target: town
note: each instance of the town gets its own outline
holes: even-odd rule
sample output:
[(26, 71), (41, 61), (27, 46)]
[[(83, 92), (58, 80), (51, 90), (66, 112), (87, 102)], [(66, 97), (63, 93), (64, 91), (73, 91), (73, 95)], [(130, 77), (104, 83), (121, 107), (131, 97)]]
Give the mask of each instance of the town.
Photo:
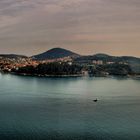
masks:
[[(73, 65), (76, 70), (79, 65), (80, 67), (79, 71), (73, 70), (76, 72), (74, 73), (65, 73), (65, 69), (64, 71), (61, 67), (62, 73), (59, 70), (59, 75), (63, 75), (61, 74), (67, 75), (71, 75), (86, 76), (90, 75), (95, 76), (106, 76), (110, 74), (106, 67), (115, 66), (121, 66), (123, 70), (119, 70), (121, 71), (115, 74), (120, 75), (126, 75), (129, 73), (130, 75), (130, 70), (128, 70), (128, 67), (127, 68), (127, 70), (123, 71), (124, 67), (128, 66), (128, 64), (125, 62), (119, 62), (119, 63), (108, 61), (110, 62), (104, 62), (101, 60), (94, 60), (91, 62), (87, 62), (81, 63), (83, 62), (78, 62), (75, 60), (71, 58), (65, 58), (50, 60), (46, 60), (40, 61), (34, 60), (30, 58), (2, 58), (1, 56), (0, 61), (0, 71), (6, 73), (11, 73), (13, 72), (20, 73), (20, 72), (25, 74), (26, 73), (27, 73), (33, 76), (34, 72), (30, 73), (22, 71), (23, 68), (26, 69), (30, 68), (35, 69), (39, 66), (42, 65), (50, 66), (50, 64), (54, 64), (53, 68), (54, 67), (55, 68), (56, 63), (58, 68), (61, 66), (65, 67), (64, 66), (66, 65), (67, 69), (69, 65), (69, 70), (67, 71), (72, 71), (71, 68)], [(52, 69), (51, 71), (53, 75), (57, 75), (57, 69), (54, 73)], [(43, 75), (45, 73), (43, 72), (41, 73), (37, 74), (39, 75)], [(117, 70), (118, 69), (113, 70), (116, 72)], [(51, 73), (47, 74), (49, 75), (50, 74), (51, 76)], [(46, 71), (45, 76), (47, 73)], [(44, 70), (45, 72), (45, 69)]]
[(98, 54), (90, 56), (82, 56), (74, 53), (70, 51), (59, 48), (55, 48), (46, 52), (35, 56), (29, 57), (17, 55), (0, 55), (0, 71), (4, 73), (24, 74), (31, 75), (52, 76), (50, 75), (56, 76), (60, 75), (62, 76), (66, 75), (71, 76), (99, 76), (118, 75), (123, 76), (136, 75), (140, 75), (140, 60), (139, 58), (129, 57), (116, 57), (103, 54)]

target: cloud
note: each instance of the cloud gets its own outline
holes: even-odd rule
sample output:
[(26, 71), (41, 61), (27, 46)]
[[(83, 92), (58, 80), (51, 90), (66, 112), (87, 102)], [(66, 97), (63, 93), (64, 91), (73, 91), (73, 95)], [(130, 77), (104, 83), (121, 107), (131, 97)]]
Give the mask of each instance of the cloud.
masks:
[[(91, 49), (101, 52), (108, 52), (114, 54), (120, 50), (120, 48), (124, 48), (122, 52), (130, 53), (127, 48), (128, 47), (134, 49), (135, 54), (133, 53), (132, 55), (140, 55), (138, 52), (140, 52), (139, 46), (140, 42), (139, 40), (140, 34), (140, 1), (138, 0), (85, 0), (0, 0), (0, 41), (0, 51), (5, 52), (10, 52), (12, 47), (14, 52), (18, 53), (18, 52), (26, 54), (26, 53), (31, 54), (35, 53), (35, 50), (39, 50), (42, 51), (51, 47), (60, 46), (76, 50), (78, 51), (85, 50), (80, 53), (90, 53)], [(25, 48), (30, 48), (29, 51)]]

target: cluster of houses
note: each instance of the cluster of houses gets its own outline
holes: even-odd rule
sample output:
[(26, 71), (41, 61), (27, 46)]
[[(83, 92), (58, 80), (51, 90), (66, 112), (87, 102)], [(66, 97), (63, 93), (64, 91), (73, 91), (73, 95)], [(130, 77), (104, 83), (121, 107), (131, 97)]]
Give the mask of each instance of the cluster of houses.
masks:
[(10, 71), (13, 69), (19, 69), (17, 68), (22, 67), (30, 65), (35, 66), (39, 64), (37, 62), (32, 60), (29, 58), (19, 58), (21, 57), (17, 58), (6, 58), (0, 57), (0, 71), (12, 72)]
[[(111, 64), (117, 63), (114, 61), (109, 61), (105, 62), (101, 60), (93, 60), (92, 63), (96, 65)], [(123, 62), (118, 62), (118, 64), (123, 64), (127, 65), (129, 63)]]
[[(33, 66), (35, 67), (40, 64), (48, 63), (59, 62), (60, 64), (64, 62), (70, 64), (68, 65), (72, 65), (76, 63), (76, 64), (78, 63), (80, 65), (84, 65), (89, 66), (102, 65), (106, 64), (110, 65), (115, 63), (117, 62), (109, 61), (104, 62), (103, 60), (94, 60), (90, 61), (88, 60), (76, 62), (70, 57), (66, 57), (57, 59), (47, 60), (42, 60), (38, 61), (34, 60), (31, 58), (20, 58), (22, 57), (16, 58), (8, 58), (0, 57), (0, 71), (12, 72), (11, 71), (12, 69), (16, 69), (17, 70), (21, 67), (29, 66)], [(83, 70), (83, 74), (86, 75), (88, 74), (87, 70)], [(128, 64), (125, 62), (118, 62), (118, 64)]]
[(10, 58), (0, 57), (0, 71), (11, 72), (12, 69), (16, 69), (17, 70), (21, 67), (29, 66), (33, 66), (35, 67), (40, 64), (58, 62), (61, 64), (62, 62), (66, 62), (70, 65), (74, 64), (72, 62), (72, 58), (68, 57), (56, 59), (48, 60), (42, 60), (38, 61), (34, 60), (31, 58), (20, 58), (22, 57), (16, 58)]

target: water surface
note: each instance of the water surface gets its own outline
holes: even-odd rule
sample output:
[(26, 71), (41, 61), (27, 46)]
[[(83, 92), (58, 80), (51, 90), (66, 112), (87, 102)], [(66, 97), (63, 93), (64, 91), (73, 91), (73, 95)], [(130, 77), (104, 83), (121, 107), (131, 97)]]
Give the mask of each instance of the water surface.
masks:
[[(0, 139), (7, 140), (27, 140), (25, 139), (34, 140), (58, 139), (75, 140), (91, 140), (95, 139), (100, 140), (139, 140), (140, 138), (140, 80), (137, 80), (125, 78), (89, 78), (85, 77), (81, 78), (44, 78), (32, 77), (9, 75), (4, 75), (0, 74)], [(95, 103), (92, 101), (96, 98), (99, 98), (99, 102)]]

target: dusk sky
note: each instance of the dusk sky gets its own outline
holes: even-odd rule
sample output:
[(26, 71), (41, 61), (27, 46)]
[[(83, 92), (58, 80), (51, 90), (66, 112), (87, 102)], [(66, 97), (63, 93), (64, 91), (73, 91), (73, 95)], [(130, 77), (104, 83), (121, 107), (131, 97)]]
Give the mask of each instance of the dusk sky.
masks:
[(84, 55), (89, 54), (102, 53), (106, 53), (112, 55), (128, 55), (140, 57), (140, 0), (0, 0), (0, 53), (11, 53), (24, 54), (29, 56), (35, 54), (43, 52), (51, 48), (60, 47), (71, 50)]

